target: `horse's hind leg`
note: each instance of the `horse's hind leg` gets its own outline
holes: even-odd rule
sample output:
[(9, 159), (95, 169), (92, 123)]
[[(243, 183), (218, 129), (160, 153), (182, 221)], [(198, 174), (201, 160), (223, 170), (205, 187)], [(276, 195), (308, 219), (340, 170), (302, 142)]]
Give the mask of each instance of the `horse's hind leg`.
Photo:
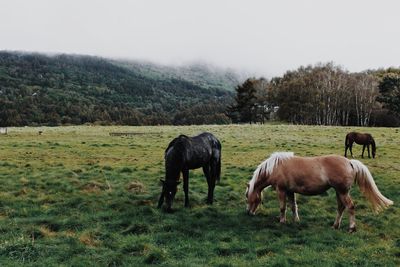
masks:
[(298, 222), (299, 221), (300, 221), (298, 213), (298, 209), (296, 201), (295, 193), (293, 192), (288, 192), (287, 194), (288, 200), (291, 206), (292, 213), (294, 218), (294, 221)]
[(207, 165), (203, 167), (203, 171), (207, 179), (208, 187), (208, 191), (207, 204), (213, 204), (213, 194), (215, 186), (215, 177), (212, 176), (211, 173), (210, 165)]
[(339, 194), (340, 199), (345, 207), (348, 209), (349, 215), (349, 232), (354, 232), (356, 231), (355, 214), (355, 208), (352, 200), (348, 192), (344, 193), (346, 194)]
[(351, 143), (349, 146), (350, 153), (352, 158), (354, 158), (353, 155), (352, 148), (353, 144)]
[(346, 135), (345, 144), (345, 152), (344, 156), (347, 157), (347, 151), (350, 146), (349, 143), (347, 136)]
[(182, 170), (183, 180), (183, 186), (185, 197), (185, 207), (189, 207), (189, 199), (188, 195), (189, 179), (189, 170)]
[(280, 223), (285, 223), (286, 221), (286, 192), (277, 188), (278, 199), (280, 204)]
[(334, 223), (333, 226), (334, 229), (339, 229), (341, 222), (344, 210), (345, 210), (345, 207), (340, 197), (338, 192), (336, 192), (337, 204), (337, 215)]

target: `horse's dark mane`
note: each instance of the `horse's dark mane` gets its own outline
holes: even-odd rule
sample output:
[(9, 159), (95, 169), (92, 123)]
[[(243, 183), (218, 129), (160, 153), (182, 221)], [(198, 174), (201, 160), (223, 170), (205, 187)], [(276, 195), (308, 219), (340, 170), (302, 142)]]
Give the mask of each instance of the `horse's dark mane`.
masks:
[(376, 146), (375, 141), (371, 135), (371, 140), (372, 150), (375, 154), (376, 151)]
[(375, 141), (371, 134), (367, 133), (365, 134), (369, 137), (369, 141), (372, 147), (372, 149), (375, 153), (376, 149), (376, 146)]

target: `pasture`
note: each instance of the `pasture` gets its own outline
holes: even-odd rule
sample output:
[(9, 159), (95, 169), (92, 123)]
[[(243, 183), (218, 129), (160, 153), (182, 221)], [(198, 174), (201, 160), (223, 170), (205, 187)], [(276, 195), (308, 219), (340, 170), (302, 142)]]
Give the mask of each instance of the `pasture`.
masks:
[[(157, 264), (164, 266), (276, 266), (294, 265), (337, 266), (355, 265), (366, 266), (400, 266), (400, 185), (400, 141), (398, 128), (365, 128), (277, 125), (227, 125), (229, 126), (151, 127), (99, 127), (83, 126), (48, 128), (8, 128), (8, 135), (0, 135), (0, 266), (49, 266), (53, 265), (72, 266), (108, 266)], [(353, 130), (372, 133), (377, 143), (376, 159), (360, 158), (362, 146), (353, 145), (354, 156), (368, 166), (382, 194), (394, 201), (394, 205), (378, 215), (374, 214), (356, 185), (350, 191), (356, 206), (357, 233), (347, 234), (348, 212), (345, 213), (341, 230), (331, 229), (336, 213), (336, 200), (334, 190), (330, 190), (324, 195), (312, 197), (297, 195), (300, 221), (294, 224), (290, 211), (287, 215), (288, 221), (284, 226), (278, 223), (279, 207), (275, 192), (270, 189), (264, 192), (264, 201), (256, 216), (250, 217), (245, 212), (245, 194), (246, 185), (257, 165), (274, 151), (293, 151), (296, 155), (307, 156), (330, 154), (344, 155), (344, 140), (346, 133)], [(189, 185), (190, 208), (184, 208), (184, 194), (180, 186), (173, 205), (175, 212), (169, 215), (156, 208), (161, 188), (158, 180), (164, 177), (163, 153), (169, 142), (179, 134), (194, 135), (203, 131), (211, 131), (222, 142), (222, 168), (221, 183), (216, 186), (214, 205), (206, 205), (207, 184), (200, 169), (190, 172)], [(131, 136), (110, 136), (109, 132), (136, 132)]]

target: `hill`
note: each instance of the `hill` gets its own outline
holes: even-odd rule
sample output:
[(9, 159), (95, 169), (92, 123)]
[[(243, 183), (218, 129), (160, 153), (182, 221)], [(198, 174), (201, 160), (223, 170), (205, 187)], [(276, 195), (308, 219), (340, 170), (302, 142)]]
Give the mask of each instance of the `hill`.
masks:
[(239, 73), (229, 69), (223, 69), (207, 64), (197, 63), (189, 65), (177, 66), (170, 66), (154, 64), (155, 63), (136, 61), (114, 60), (113, 63), (119, 66), (132, 70), (136, 73), (138, 73), (147, 78), (159, 80), (172, 79), (184, 80), (190, 82), (203, 88), (229, 90), (227, 91), (232, 91), (243, 79)]
[(97, 57), (73, 55), (55, 55), (51, 56), (34, 53), (22, 53), (2, 51), (0, 55), (0, 123), (3, 126), (44, 125), (78, 124), (89, 123), (139, 125), (172, 124), (226, 123), (230, 121), (224, 113), (227, 105), (232, 101), (233, 93), (227, 89), (235, 83), (233, 77), (228, 84), (224, 75), (208, 70), (210, 82), (206, 82), (207, 78), (203, 79), (196, 78), (196, 67), (190, 67), (188, 72), (181, 71), (177, 68), (112, 60)]

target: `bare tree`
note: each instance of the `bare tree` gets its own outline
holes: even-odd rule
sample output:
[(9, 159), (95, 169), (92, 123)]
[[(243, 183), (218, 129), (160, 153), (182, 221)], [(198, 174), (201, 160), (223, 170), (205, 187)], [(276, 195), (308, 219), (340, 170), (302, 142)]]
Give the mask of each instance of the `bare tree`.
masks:
[(378, 84), (375, 77), (366, 73), (360, 73), (352, 74), (331, 63), (319, 64), (315, 66), (301, 67), (294, 71), (289, 71), (281, 78), (273, 79), (270, 84), (273, 98), (276, 103), (280, 106), (279, 115), (281, 119), (294, 123), (305, 124), (330, 125), (346, 125), (353, 124), (363, 126), (368, 125), (378, 92), (377, 88)]

